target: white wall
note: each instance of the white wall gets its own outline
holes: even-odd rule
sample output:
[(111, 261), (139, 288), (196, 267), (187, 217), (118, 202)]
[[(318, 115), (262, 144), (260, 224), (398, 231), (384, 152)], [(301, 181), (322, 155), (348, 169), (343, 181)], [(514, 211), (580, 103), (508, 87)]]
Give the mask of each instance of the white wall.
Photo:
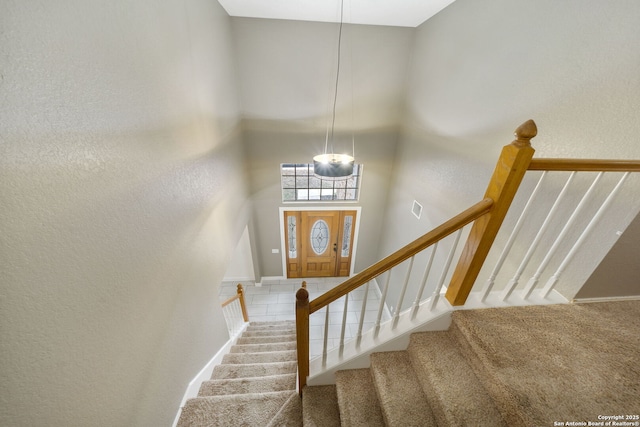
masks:
[[(539, 1), (515, 0), (458, 0), (418, 28), (407, 94), (407, 120), (396, 167), (397, 174), (381, 254), (389, 253), (482, 198), (501, 148), (512, 140), (513, 129), (530, 117), (538, 123), (539, 135), (533, 141), (537, 157), (640, 158), (640, 121), (636, 118), (640, 107), (640, 56), (637, 49), (640, 32), (636, 19), (640, 14), (640, 2), (619, 0), (603, 2), (595, 0)], [(575, 259), (573, 276), (567, 275), (559, 286), (568, 297), (572, 297), (617, 238), (615, 232), (624, 229), (638, 212), (638, 180), (618, 199), (623, 203), (593, 236), (590, 246)], [(426, 207), (419, 222), (409, 212), (414, 198)]]
[(227, 282), (229, 281), (254, 282), (255, 280), (251, 247), (252, 247), (249, 235), (248, 227), (245, 227), (241, 237), (230, 259), (224, 276), (223, 281)]
[(187, 384), (229, 337), (218, 307), (217, 286), (248, 218), (238, 128), (238, 113), (228, 16), (216, 2), (201, 0), (134, 1), (7, 1), (0, 5), (0, 91), (0, 236), (0, 331), (0, 425), (15, 426), (158, 426), (171, 424)]

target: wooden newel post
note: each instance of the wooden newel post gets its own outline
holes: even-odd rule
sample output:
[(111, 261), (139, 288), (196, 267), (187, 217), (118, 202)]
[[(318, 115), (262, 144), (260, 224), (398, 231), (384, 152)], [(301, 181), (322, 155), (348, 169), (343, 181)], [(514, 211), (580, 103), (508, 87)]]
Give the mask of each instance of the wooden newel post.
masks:
[(240, 303), (241, 308), (244, 322), (248, 322), (249, 320), (245, 301), (243, 288), (241, 284), (237, 284), (237, 293), (239, 297)]
[(298, 379), (299, 393), (301, 396), (309, 373), (309, 317), (310, 313), (309, 298), (309, 294), (306, 288), (306, 283), (303, 281), (303, 286), (296, 292), (296, 325), (297, 345)]
[(476, 280), (478, 275), (518, 189), (535, 151), (531, 146), (530, 141), (537, 133), (537, 127), (533, 120), (529, 120), (517, 128), (515, 132), (516, 140), (503, 148), (497, 164), (484, 197), (493, 199), (494, 203), (489, 213), (475, 221), (453, 275), (446, 294), (446, 298), (452, 305), (457, 306), (464, 304)]

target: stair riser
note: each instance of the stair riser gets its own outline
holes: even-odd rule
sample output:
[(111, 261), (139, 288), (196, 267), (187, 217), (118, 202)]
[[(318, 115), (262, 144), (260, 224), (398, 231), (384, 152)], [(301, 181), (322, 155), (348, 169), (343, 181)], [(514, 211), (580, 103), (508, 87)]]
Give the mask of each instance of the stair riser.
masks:
[(242, 337), (267, 337), (276, 336), (291, 335), (295, 335), (295, 330), (287, 329), (283, 329), (281, 330), (272, 330), (274, 331), (269, 330), (245, 331), (242, 335)]
[(268, 344), (283, 343), (296, 342), (296, 335), (277, 335), (276, 336), (264, 337), (246, 337), (242, 336), (237, 340), (237, 344)]
[(230, 379), (235, 378), (262, 377), (272, 375), (290, 374), (297, 372), (297, 362), (283, 362), (285, 363), (261, 364), (237, 365), (219, 365), (215, 367), (211, 379)]
[(296, 374), (288, 374), (286, 375), (280, 375), (264, 377), (257, 377), (238, 379), (216, 380), (204, 381), (197, 396), (216, 396), (238, 394), (261, 393), (277, 391), (295, 390), (296, 386)]
[(296, 350), (296, 343), (282, 343), (280, 344), (257, 344), (235, 345), (230, 348), (230, 353), (248, 353), (271, 352), (275, 351)]
[(244, 364), (267, 363), (272, 363), (292, 361), (297, 361), (297, 355), (295, 351), (283, 351), (281, 352), (246, 353), (229, 353), (223, 357), (222, 364)]

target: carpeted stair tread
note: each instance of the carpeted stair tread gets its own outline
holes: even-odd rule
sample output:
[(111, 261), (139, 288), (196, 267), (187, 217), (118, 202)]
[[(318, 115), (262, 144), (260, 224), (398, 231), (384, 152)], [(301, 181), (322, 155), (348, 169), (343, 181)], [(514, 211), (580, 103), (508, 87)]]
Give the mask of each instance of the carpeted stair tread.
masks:
[(260, 331), (264, 332), (281, 331), (295, 331), (295, 325), (287, 325), (281, 324), (283, 325), (249, 325), (246, 327), (246, 331), (253, 332)]
[(381, 410), (372, 377), (370, 369), (357, 369), (345, 370), (336, 372), (336, 388), (342, 426), (349, 427), (353, 426), (372, 427), (385, 426)]
[(233, 345), (230, 349), (230, 353), (249, 353), (268, 352), (290, 350), (296, 350), (296, 342), (284, 342), (286, 343), (264, 344), (247, 344)]
[(256, 393), (239, 395), (199, 397), (187, 400), (178, 423), (178, 427), (227, 427), (231, 425), (241, 427), (254, 427), (268, 424), (291, 395), (291, 391), (280, 391), (282, 392)]
[(303, 394), (302, 401), (303, 427), (341, 427), (341, 421), (338, 406), (336, 385), (326, 385), (324, 386), (305, 386)]
[(262, 363), (237, 365), (229, 364), (218, 365), (214, 367), (213, 373), (211, 379), (230, 379), (235, 378), (258, 377), (273, 375), (288, 374), (297, 372), (297, 362), (293, 361), (288, 362)]
[(245, 330), (245, 331), (241, 336), (247, 338), (254, 337), (269, 337), (274, 336), (291, 335), (295, 335), (295, 329), (277, 329), (275, 330), (263, 330), (249, 331)]
[(450, 336), (447, 331), (441, 332), (425, 332), (412, 334), (407, 351), (410, 357), (413, 368), (421, 384), (438, 425), (450, 425), (461, 426), (468, 425), (506, 427), (506, 424), (491, 398)]
[(287, 330), (295, 330), (295, 322), (289, 321), (285, 321), (281, 322), (253, 322), (248, 325), (246, 329), (248, 331), (264, 331)]
[(573, 306), (585, 313), (593, 319), (598, 319), (608, 322), (615, 331), (616, 334), (628, 334), (637, 337), (637, 333), (640, 329), (640, 316), (637, 315), (640, 308), (640, 300), (629, 300), (625, 301), (606, 302), (585, 304), (574, 304)]
[(258, 352), (259, 353), (229, 353), (224, 356), (222, 362), (224, 364), (243, 364), (266, 363), (270, 363), (292, 361), (297, 361), (297, 354), (295, 350), (286, 350), (284, 351)]
[[(637, 361), (640, 338), (637, 329), (621, 327), (621, 320), (615, 319), (615, 308), (595, 304), (515, 307), (455, 312), (451, 329), (467, 359), (498, 406), (506, 422), (511, 425), (551, 425), (554, 420), (598, 420), (597, 416), (607, 413), (640, 413), (640, 401), (637, 396), (640, 390), (640, 366)], [(640, 303), (628, 304), (619, 315), (629, 319), (630, 326), (637, 322), (640, 312)]]
[(268, 329), (264, 330), (245, 330), (242, 336), (243, 338), (266, 337), (278, 336), (289, 335), (296, 335), (296, 331), (293, 329)]
[(296, 334), (289, 334), (287, 335), (275, 335), (264, 337), (246, 337), (242, 336), (237, 340), (236, 344), (267, 344), (271, 343), (292, 342), (296, 341)]
[(283, 405), (281, 408), (267, 425), (267, 427), (298, 427), (302, 426), (302, 405), (300, 397), (296, 391), (293, 391), (289, 398)]
[(371, 371), (385, 423), (388, 427), (406, 427), (415, 426), (428, 427), (437, 425), (429, 404), (410, 362), (409, 354), (405, 351), (386, 352), (371, 354)]
[(289, 326), (294, 327), (295, 325), (295, 321), (287, 320), (284, 320), (280, 321), (265, 321), (251, 322), (250, 321), (249, 326), (255, 327), (253, 326)]
[(199, 391), (198, 396), (213, 396), (237, 394), (260, 393), (275, 391), (296, 390), (296, 373), (291, 374), (285, 374), (260, 377), (237, 378), (233, 379), (219, 379), (206, 381), (202, 383)]

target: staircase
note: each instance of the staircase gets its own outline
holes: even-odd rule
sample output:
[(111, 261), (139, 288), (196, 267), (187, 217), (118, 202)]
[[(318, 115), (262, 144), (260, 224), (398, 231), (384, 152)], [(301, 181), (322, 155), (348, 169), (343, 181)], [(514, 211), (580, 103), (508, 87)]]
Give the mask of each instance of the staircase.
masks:
[(283, 321), (281, 322), (251, 322), (228, 354), (224, 356), (222, 363), (214, 368), (211, 379), (202, 384), (197, 397), (188, 400), (183, 409), (177, 427), (225, 427), (232, 426), (298, 427), (302, 424), (300, 402), (296, 387), (297, 364), (296, 360), (295, 321)]
[(370, 368), (340, 371), (336, 375), (336, 385), (306, 387), (303, 396), (303, 425), (307, 427), (351, 426), (550, 426), (557, 422), (600, 422), (599, 415), (640, 415), (640, 301), (573, 305), (557, 305), (499, 308), (455, 312), (449, 331), (415, 333), (406, 351), (376, 353), (371, 356)]

